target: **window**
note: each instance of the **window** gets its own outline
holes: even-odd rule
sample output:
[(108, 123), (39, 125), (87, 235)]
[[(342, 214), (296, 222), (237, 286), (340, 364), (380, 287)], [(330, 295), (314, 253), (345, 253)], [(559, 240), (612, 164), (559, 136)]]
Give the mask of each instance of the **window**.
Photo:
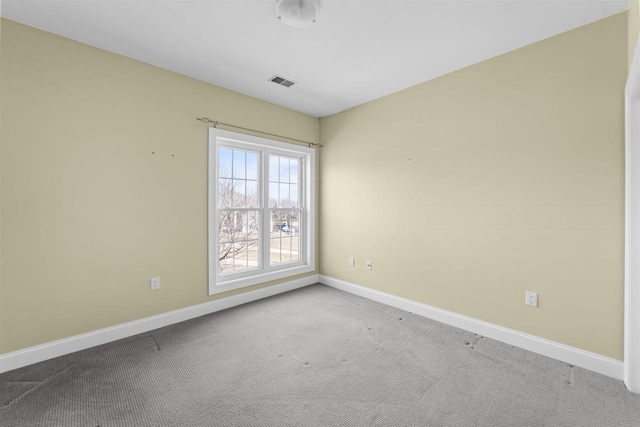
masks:
[(217, 129), (210, 128), (209, 141), (209, 295), (298, 274), (314, 271), (314, 244), (315, 154), (313, 149)]

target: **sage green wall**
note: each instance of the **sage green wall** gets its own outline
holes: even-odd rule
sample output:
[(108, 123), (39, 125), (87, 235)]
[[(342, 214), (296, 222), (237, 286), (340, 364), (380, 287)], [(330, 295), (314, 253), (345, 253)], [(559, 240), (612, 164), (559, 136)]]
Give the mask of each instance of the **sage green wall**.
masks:
[[(622, 13), (326, 118), (321, 118), (322, 157), (321, 170), (320, 257), (322, 274), (621, 360), (623, 356), (624, 168), (624, 116), (623, 93), (627, 72), (627, 13)], [(539, 309), (524, 306), (525, 290), (539, 292)], [(356, 257), (356, 267), (348, 267), (348, 256)], [(373, 271), (365, 270), (365, 260), (373, 260)]]
[[(207, 127), (195, 119), (201, 116), (310, 141), (319, 141), (318, 119), (42, 31), (3, 19), (1, 41), (1, 163), (0, 354), (224, 297), (230, 293), (209, 297), (207, 291)], [(149, 291), (149, 278), (161, 277), (161, 290)]]

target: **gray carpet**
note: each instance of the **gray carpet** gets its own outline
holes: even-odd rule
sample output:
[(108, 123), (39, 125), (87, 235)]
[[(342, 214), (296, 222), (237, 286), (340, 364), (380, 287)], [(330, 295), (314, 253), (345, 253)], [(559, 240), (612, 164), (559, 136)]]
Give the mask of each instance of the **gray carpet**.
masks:
[(555, 426), (640, 426), (640, 396), (629, 393), (621, 382), (321, 285), (316, 285), (203, 317), (0, 375), (0, 426), (47, 426), (83, 427), (142, 426)]

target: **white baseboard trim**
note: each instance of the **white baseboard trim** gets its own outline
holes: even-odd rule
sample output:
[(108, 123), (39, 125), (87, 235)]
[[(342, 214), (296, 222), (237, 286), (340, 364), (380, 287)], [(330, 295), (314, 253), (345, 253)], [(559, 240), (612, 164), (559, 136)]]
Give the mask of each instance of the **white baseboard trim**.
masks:
[(330, 277), (320, 274), (320, 283), (356, 295), (403, 310), (465, 330), (548, 357), (617, 379), (623, 380), (623, 362), (618, 360), (517, 331), (434, 307)]
[(261, 299), (317, 283), (320, 279), (318, 274), (247, 292), (141, 319), (36, 346), (0, 355), (0, 373), (9, 371), (71, 353), (156, 329)]

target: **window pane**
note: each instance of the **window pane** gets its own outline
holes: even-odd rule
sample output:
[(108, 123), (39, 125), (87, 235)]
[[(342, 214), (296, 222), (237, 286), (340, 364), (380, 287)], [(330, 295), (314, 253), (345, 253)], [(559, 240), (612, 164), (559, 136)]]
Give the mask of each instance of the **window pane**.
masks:
[(260, 268), (259, 259), (259, 210), (253, 211), (228, 211), (220, 213), (219, 230), (219, 270), (221, 274), (233, 272), (244, 271)]
[(298, 185), (293, 184), (291, 185), (290, 186), (290, 203), (291, 207), (299, 207), (298, 200)]
[(243, 242), (234, 243), (234, 245), (233, 271), (241, 271), (247, 269), (247, 262), (246, 264), (248, 254), (246, 246)]
[(245, 195), (245, 185), (246, 181), (242, 180), (238, 180), (234, 179), (233, 182), (232, 203), (232, 207), (237, 208), (242, 208), (246, 206)]
[(279, 181), (282, 182), (289, 182), (289, 159), (284, 157), (280, 157), (280, 168)]
[(246, 207), (253, 208), (259, 207), (258, 185), (257, 181), (246, 181)]
[[(224, 243), (231, 242), (232, 240), (234, 224), (233, 220), (233, 216), (231, 212), (222, 212), (219, 217), (219, 241), (221, 244)], [(222, 252), (221, 255), (222, 258)]]
[(280, 235), (287, 234), (290, 230), (289, 226), (290, 222), (289, 223), (290, 217), (289, 212), (285, 211), (281, 211), (279, 216), (280, 218)]
[(288, 209), (284, 210), (270, 210), (271, 221), (269, 262), (271, 266), (292, 262), (296, 262), (301, 260), (300, 247), (300, 221), (301, 211), (296, 209)]
[(259, 245), (257, 240), (249, 240), (247, 243), (248, 252), (247, 255), (247, 268), (248, 270), (260, 268), (259, 257)]
[(282, 262), (293, 262), (298, 261), (299, 252), (298, 252), (297, 248), (294, 248), (293, 243), (293, 237), (289, 236), (285, 239), (283, 239), (283, 257)]
[(246, 214), (248, 215), (247, 220), (247, 234), (249, 240), (258, 240), (260, 231), (259, 227), (260, 221), (260, 216), (259, 211), (250, 211)]
[(270, 183), (269, 188), (269, 207), (274, 208), (279, 206), (278, 203), (278, 188), (279, 188), (277, 183)]
[(272, 238), (270, 242), (270, 265), (273, 265), (280, 264), (281, 260), (281, 239), (279, 238)]
[(258, 153), (254, 152), (247, 152), (246, 157), (246, 175), (247, 179), (252, 180), (258, 180)]
[(234, 218), (233, 237), (232, 235), (234, 241), (238, 241), (247, 240), (247, 237), (246, 233), (247, 229), (246, 222), (247, 224), (247, 213), (240, 211), (238, 212), (234, 212)]
[(233, 176), (231, 177), (238, 179), (242, 179), (246, 178), (246, 155), (245, 151), (239, 150), (233, 150)]
[(300, 240), (299, 236), (296, 235), (291, 237), (291, 260), (294, 261), (299, 261), (301, 260), (300, 247)]
[(300, 221), (301, 211), (299, 210), (295, 210), (291, 212), (291, 215), (289, 227), (291, 232), (291, 234), (299, 234), (300, 232)]
[(221, 274), (229, 272), (233, 270), (233, 258), (226, 255), (233, 252), (233, 243), (221, 243), (219, 253), (220, 258), (219, 261), (219, 270)]
[(280, 217), (280, 212), (276, 210), (272, 210), (270, 214), (270, 231), (271, 237), (279, 237), (280, 233), (280, 230), (282, 225)]
[(218, 206), (221, 208), (228, 208), (232, 206), (232, 193), (233, 195), (232, 189), (233, 184), (231, 179), (218, 179)]
[(290, 182), (293, 183), (298, 183), (299, 165), (299, 160), (297, 159), (291, 159), (290, 164)]
[(220, 148), (218, 155), (218, 159), (219, 163), (218, 170), (219, 177), (230, 178), (232, 173), (232, 150), (227, 148)]
[(270, 155), (269, 158), (269, 181), (273, 182), (277, 182), (278, 180), (279, 166), (279, 157), (274, 155)]
[(259, 174), (259, 153), (254, 151), (250, 151), (220, 147), (218, 151), (219, 176), (218, 183), (218, 208), (225, 208), (235, 207), (239, 208), (250, 207), (259, 207), (260, 201), (258, 172)]
[(290, 207), (289, 194), (289, 184), (286, 184), (283, 183), (279, 184), (279, 200), (278, 207)]

